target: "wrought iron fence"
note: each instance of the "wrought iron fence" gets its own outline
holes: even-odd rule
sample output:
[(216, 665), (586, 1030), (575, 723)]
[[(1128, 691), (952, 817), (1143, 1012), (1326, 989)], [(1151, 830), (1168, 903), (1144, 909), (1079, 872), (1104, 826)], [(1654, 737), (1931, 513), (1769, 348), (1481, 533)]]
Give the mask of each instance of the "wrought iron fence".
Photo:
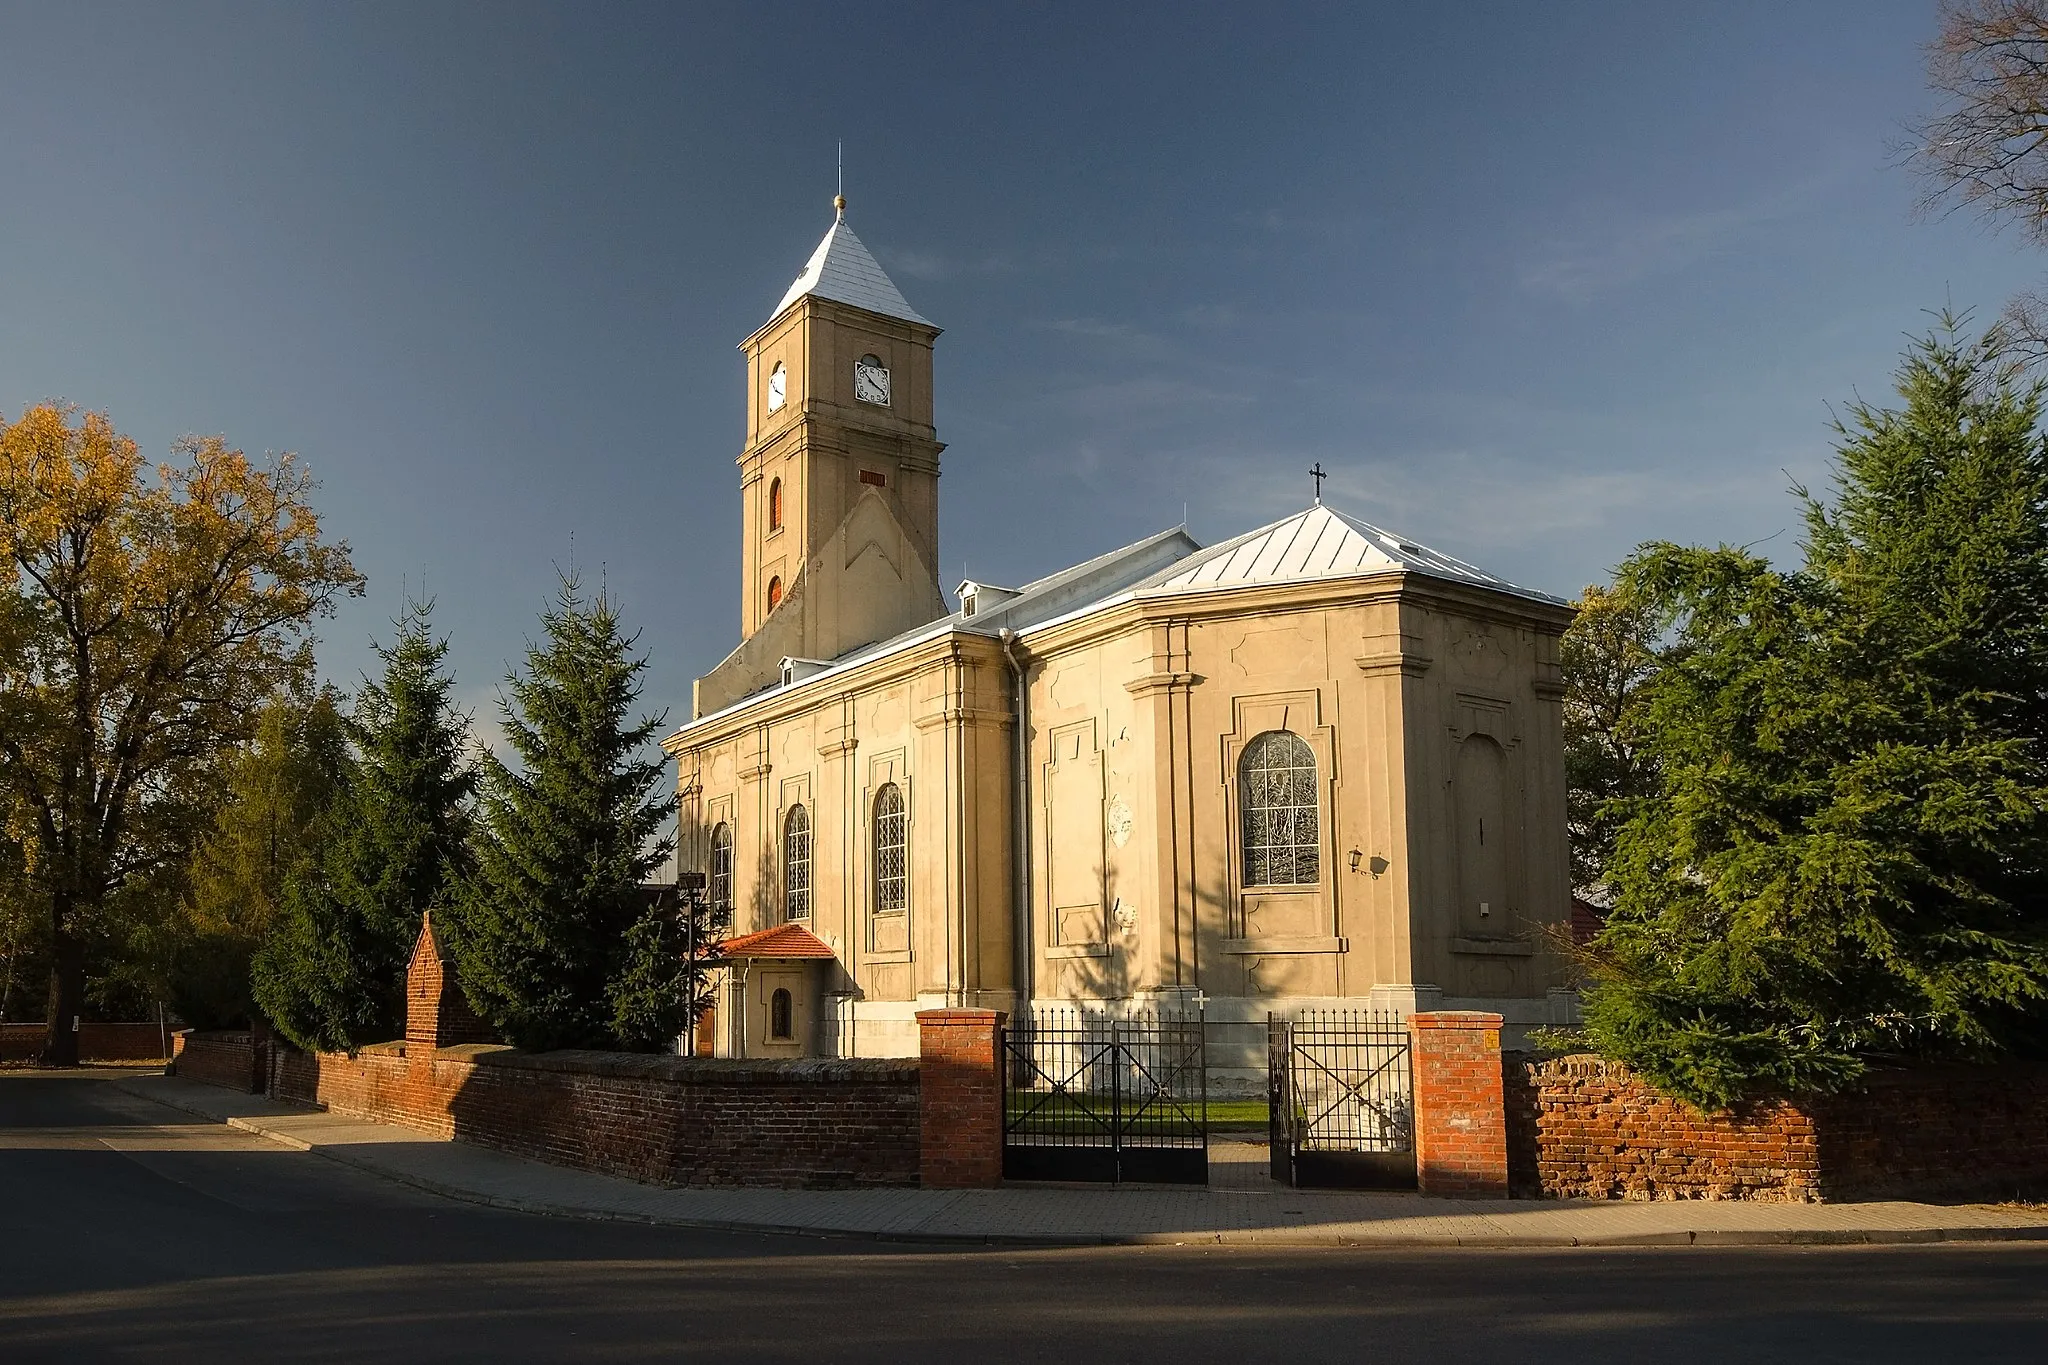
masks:
[(1269, 1090), (1273, 1175), (1292, 1184), (1359, 1187), (1406, 1187), (1414, 1185), (1414, 1118), (1409, 1033), (1405, 1021), (1395, 1014), (1372, 1011), (1305, 1011), (1293, 1020), (1269, 1017)]
[(1207, 1183), (1205, 1032), (1200, 1015), (1145, 1011), (1117, 1014), (1043, 1007), (1013, 1021), (1005, 1032), (1004, 1176), (1014, 1179)]

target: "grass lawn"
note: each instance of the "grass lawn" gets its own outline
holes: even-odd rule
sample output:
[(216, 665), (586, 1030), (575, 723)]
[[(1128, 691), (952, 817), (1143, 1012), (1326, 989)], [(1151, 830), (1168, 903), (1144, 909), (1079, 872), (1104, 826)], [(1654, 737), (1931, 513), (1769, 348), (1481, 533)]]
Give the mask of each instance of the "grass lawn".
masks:
[[(1035, 1124), (1081, 1127), (1086, 1121), (1082, 1115), (1097, 1114), (1106, 1120), (1112, 1108), (1109, 1096), (1063, 1093), (1050, 1096), (1011, 1095), (1008, 1100), (1010, 1117), (1030, 1112)], [(1264, 1098), (1252, 1099), (1209, 1099), (1205, 1113), (1207, 1126), (1212, 1129), (1266, 1128), (1268, 1121), (1268, 1104)], [(1164, 1101), (1156, 1102), (1145, 1112), (1148, 1120), (1158, 1115), (1164, 1121), (1184, 1111), (1191, 1116), (1205, 1111), (1199, 1100), (1185, 1100), (1177, 1107)], [(1126, 1116), (1141, 1102), (1128, 1095), (1123, 1100)]]

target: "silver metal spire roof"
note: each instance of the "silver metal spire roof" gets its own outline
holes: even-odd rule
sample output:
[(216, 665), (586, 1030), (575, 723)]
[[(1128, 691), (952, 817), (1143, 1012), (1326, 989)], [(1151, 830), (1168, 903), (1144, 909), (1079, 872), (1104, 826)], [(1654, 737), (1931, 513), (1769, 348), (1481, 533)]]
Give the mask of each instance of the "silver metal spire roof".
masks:
[(828, 231), (771, 316), (778, 316), (801, 297), (809, 295), (855, 306), (881, 315), (935, 326), (915, 311), (845, 221), (843, 206), (833, 226)]

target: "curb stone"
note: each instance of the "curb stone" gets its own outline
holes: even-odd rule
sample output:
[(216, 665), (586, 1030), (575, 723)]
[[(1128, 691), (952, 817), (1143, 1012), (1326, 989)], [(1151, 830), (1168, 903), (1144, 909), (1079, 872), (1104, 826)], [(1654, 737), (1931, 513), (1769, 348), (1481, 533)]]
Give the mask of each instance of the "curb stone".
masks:
[[(471, 1205), (531, 1215), (714, 1231), (870, 1241), (889, 1244), (1053, 1249), (1092, 1246), (1322, 1247), (1365, 1250), (1623, 1248), (1689, 1247), (1834, 1246), (2048, 1241), (2048, 1224), (1979, 1225), (1942, 1228), (1722, 1229), (1626, 1232), (1609, 1235), (1515, 1234), (1462, 1235), (1322, 1233), (1278, 1229), (1206, 1230), (1118, 1233), (1002, 1233), (836, 1228), (762, 1221), (688, 1217), (603, 1209), (494, 1195), (364, 1158), (345, 1144), (319, 1144), (278, 1129), (258, 1117), (222, 1116), (199, 1105), (124, 1077), (108, 1083), (125, 1094), (254, 1135), (388, 1180)], [(324, 1111), (306, 1108), (309, 1118)]]

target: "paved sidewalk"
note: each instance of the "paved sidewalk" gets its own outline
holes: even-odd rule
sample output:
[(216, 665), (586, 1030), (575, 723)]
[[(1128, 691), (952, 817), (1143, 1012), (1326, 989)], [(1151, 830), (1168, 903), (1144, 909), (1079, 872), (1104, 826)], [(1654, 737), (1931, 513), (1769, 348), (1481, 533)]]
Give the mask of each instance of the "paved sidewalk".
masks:
[(1740, 1202), (1446, 1201), (1416, 1195), (1292, 1190), (1255, 1179), (1264, 1147), (1219, 1141), (1211, 1157), (1220, 1188), (1022, 1186), (964, 1191), (911, 1189), (850, 1191), (667, 1188), (545, 1164), (404, 1129), (292, 1106), (176, 1078), (152, 1075), (109, 1082), (126, 1092), (451, 1198), (525, 1212), (695, 1227), (977, 1244), (1237, 1244), (1375, 1246), (1577, 1246), (1835, 1244), (2048, 1239), (2048, 1216), (1980, 1206), (1940, 1206), (1903, 1202), (1782, 1206)]

